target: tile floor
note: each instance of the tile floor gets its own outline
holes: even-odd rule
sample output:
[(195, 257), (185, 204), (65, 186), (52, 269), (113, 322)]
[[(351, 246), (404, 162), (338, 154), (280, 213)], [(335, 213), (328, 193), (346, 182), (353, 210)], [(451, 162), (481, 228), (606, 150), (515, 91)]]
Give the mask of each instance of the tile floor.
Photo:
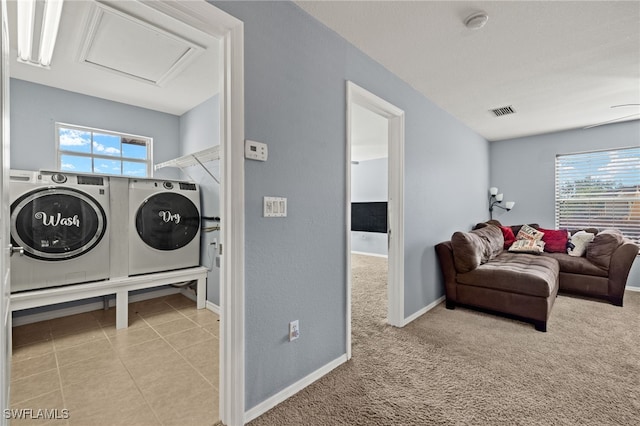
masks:
[(11, 386), (11, 409), (57, 409), (58, 417), (65, 417), (64, 409), (68, 410), (68, 418), (48, 421), (42, 419), (12, 420), (12, 425), (30, 424), (59, 426), (164, 425), (213, 425), (218, 419), (219, 317), (207, 309), (197, 310), (194, 302), (179, 294), (129, 304), (129, 329), (115, 330), (115, 308), (90, 312), (26, 325), (14, 327)]

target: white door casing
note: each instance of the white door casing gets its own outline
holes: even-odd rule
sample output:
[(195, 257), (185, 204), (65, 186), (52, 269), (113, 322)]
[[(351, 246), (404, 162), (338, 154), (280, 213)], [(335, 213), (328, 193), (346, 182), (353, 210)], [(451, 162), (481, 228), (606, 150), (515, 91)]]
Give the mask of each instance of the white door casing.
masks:
[(11, 351), (11, 313), (9, 305), (10, 299), (10, 267), (9, 258), (11, 254), (9, 212), (9, 187), (8, 183), (9, 169), (9, 63), (8, 59), (9, 51), (8, 26), (6, 7), (6, 1), (2, 0), (0, 11), (1, 29), (1, 42), (0, 87), (1, 96), (0, 105), (0, 162), (1, 166), (0, 179), (0, 196), (1, 202), (0, 209), (0, 272), (2, 279), (0, 285), (0, 316), (2, 323), (0, 330), (0, 378), (1, 382), (0, 393), (0, 402), (2, 413), (0, 424), (4, 425), (8, 423), (4, 410), (9, 408)]
[(346, 205), (347, 230), (346, 234), (347, 250), (347, 358), (351, 359), (351, 262), (350, 258), (351, 248), (351, 144), (351, 105), (356, 104), (387, 119), (388, 123), (388, 167), (389, 171), (388, 182), (388, 284), (387, 289), (388, 313), (387, 317), (390, 325), (401, 327), (405, 325), (404, 310), (404, 111), (350, 81), (347, 81), (347, 159), (346, 169), (347, 175), (346, 183), (347, 187)]

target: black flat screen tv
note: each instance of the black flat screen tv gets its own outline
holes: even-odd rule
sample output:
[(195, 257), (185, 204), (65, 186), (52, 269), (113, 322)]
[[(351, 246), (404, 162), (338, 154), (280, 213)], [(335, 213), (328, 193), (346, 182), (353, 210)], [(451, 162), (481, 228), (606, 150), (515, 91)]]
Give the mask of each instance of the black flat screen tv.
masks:
[(368, 232), (387, 233), (387, 202), (353, 202), (351, 205), (351, 231), (357, 231)]

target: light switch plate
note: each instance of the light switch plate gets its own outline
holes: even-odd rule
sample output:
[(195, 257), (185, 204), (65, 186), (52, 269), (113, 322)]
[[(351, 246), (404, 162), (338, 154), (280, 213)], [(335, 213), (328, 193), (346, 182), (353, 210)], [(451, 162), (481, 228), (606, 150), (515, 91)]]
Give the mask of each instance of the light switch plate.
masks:
[(267, 161), (268, 155), (268, 149), (266, 144), (254, 141), (248, 140), (248, 138), (245, 142), (245, 158), (248, 159), (260, 161)]
[(263, 217), (287, 217), (287, 198), (281, 197), (266, 197), (266, 195), (263, 199)]

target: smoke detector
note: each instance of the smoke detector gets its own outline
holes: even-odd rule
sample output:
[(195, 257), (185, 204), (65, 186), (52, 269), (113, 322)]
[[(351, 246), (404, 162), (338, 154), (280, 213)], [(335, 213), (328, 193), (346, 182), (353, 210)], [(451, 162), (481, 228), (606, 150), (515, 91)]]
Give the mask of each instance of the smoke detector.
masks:
[(482, 28), (487, 22), (489, 18), (485, 12), (479, 11), (480, 12), (475, 12), (470, 15), (466, 18), (464, 22), (465, 26), (469, 29), (476, 30)]

